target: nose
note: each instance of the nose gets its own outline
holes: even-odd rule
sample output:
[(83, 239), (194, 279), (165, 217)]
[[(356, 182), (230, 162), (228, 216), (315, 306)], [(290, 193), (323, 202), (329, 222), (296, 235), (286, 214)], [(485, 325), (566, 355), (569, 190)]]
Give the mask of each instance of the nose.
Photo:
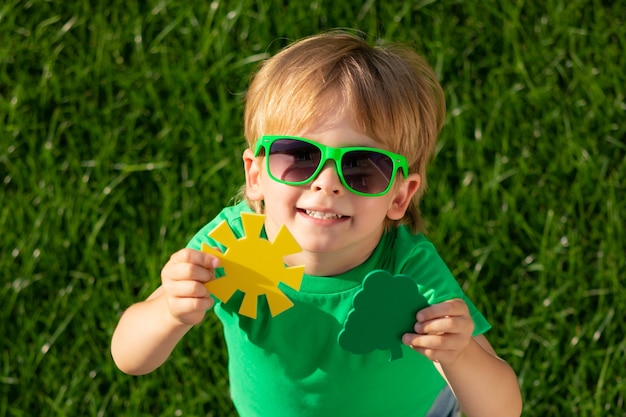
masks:
[(342, 183), (337, 172), (335, 164), (333, 161), (327, 161), (317, 176), (311, 183), (310, 186), (313, 191), (319, 191), (335, 195), (341, 195), (345, 192), (345, 188)]

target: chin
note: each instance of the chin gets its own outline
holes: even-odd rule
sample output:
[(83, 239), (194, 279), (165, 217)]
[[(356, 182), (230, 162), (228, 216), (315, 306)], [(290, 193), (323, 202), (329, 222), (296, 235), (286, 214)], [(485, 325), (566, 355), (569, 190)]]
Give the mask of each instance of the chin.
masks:
[(318, 240), (314, 242), (310, 241), (304, 244), (301, 244), (302, 250), (311, 253), (320, 254), (333, 253), (341, 249), (337, 244), (337, 240), (327, 241), (322, 241)]

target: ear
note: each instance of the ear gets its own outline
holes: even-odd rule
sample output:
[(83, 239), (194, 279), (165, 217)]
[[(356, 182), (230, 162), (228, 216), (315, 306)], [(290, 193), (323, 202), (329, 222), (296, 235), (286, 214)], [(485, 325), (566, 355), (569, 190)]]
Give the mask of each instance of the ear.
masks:
[(261, 167), (261, 161), (254, 157), (254, 155), (251, 149), (247, 148), (243, 153), (244, 170), (246, 182), (246, 196), (251, 200), (256, 201), (260, 201), (264, 199), (262, 188), (260, 183)]
[(421, 182), (421, 178), (419, 174), (410, 174), (395, 190), (395, 194), (387, 211), (387, 217), (392, 220), (399, 220), (403, 217), (412, 198), (419, 188)]

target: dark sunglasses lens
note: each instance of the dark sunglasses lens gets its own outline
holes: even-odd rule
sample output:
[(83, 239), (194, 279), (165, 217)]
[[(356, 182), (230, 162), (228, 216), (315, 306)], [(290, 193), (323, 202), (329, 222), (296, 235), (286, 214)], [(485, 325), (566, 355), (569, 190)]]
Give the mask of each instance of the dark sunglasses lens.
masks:
[(280, 139), (273, 142), (270, 148), (269, 155), (269, 169), (271, 174), (276, 178), (284, 182), (295, 183), (308, 180), (315, 172), (319, 165), (321, 158), (321, 152), (319, 148), (309, 143), (301, 141), (289, 139)]
[(390, 157), (381, 153), (369, 151), (352, 151), (345, 154), (342, 159), (342, 166), (343, 176), (348, 186), (356, 191), (367, 194), (376, 194), (385, 191), (389, 185), (393, 174), (393, 162)]

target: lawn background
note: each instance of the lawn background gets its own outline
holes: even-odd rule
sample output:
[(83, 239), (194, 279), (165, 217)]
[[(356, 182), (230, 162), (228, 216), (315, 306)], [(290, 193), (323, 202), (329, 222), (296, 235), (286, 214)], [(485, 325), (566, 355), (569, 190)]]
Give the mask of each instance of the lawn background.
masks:
[(526, 416), (625, 416), (626, 326), (624, 300), (626, 185), (626, 75), (626, 3), (622, 1), (354, 1), (120, 1), (4, 1), (0, 7), (0, 328), (0, 416), (231, 416), (220, 326), (213, 317), (186, 335), (166, 365), (146, 377), (129, 377), (116, 370), (109, 355), (109, 340), (120, 314), (130, 304), (147, 296), (159, 283), (159, 272), (166, 259), (230, 201), (242, 181), (242, 99), (250, 76), (259, 62), (291, 41), (332, 27), (360, 29), (366, 38), (409, 43), (428, 58), (444, 85), (448, 106), (447, 120), (429, 176), (430, 188), (423, 203), (429, 234), (469, 295), (495, 326), (488, 336), (498, 351), (517, 371), (524, 396)]

